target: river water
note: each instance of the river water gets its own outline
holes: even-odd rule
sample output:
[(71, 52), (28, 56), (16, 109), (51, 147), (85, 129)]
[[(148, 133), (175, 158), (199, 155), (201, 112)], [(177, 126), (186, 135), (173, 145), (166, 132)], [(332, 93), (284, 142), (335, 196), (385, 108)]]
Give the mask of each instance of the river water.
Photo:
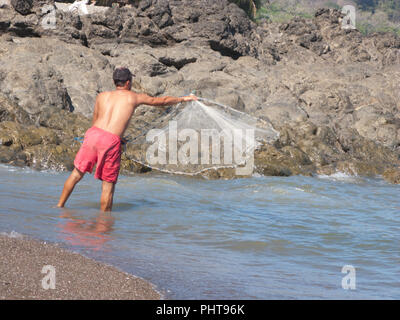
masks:
[[(339, 173), (329, 177), (255, 177), (244, 179), (211, 181), (165, 175), (121, 176), (117, 185), (113, 214), (103, 214), (98, 211), (101, 183), (88, 174), (76, 188), (68, 204), (68, 209), (51, 208), (57, 201), (67, 173), (51, 172), (39, 172), (26, 168), (0, 166), (0, 232), (7, 233), (14, 231), (41, 240), (59, 243), (65, 247), (151, 281), (169, 299), (400, 299), (400, 186), (388, 184), (382, 180), (348, 176)], [(347, 284), (355, 285), (355, 289), (343, 289), (342, 280), (345, 276)], [(350, 273), (341, 273), (345, 264), (354, 267)]]

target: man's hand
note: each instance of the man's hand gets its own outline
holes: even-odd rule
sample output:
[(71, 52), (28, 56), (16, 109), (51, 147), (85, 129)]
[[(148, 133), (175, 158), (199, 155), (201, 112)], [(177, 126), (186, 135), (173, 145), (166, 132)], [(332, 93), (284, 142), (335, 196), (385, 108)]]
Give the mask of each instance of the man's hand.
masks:
[(194, 95), (191, 94), (191, 95), (183, 97), (182, 96), (183, 102), (196, 101), (198, 100), (198, 97)]

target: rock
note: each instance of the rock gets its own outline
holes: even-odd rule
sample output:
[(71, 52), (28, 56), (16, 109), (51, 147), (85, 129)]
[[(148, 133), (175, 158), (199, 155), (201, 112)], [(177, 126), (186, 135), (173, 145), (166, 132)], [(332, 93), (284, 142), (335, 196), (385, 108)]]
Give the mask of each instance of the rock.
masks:
[(8, 134), (1, 133), (0, 136), (0, 145), (3, 146), (7, 146), (7, 147), (12, 145), (13, 144), (13, 140), (11, 136), (7, 135)]
[(295, 163), (297, 163), (301, 165), (308, 165), (312, 164), (312, 162), (306, 153), (305, 153), (299, 149), (291, 146), (286, 146), (281, 149), (281, 151), (284, 153), (288, 155), (293, 159)]
[(11, 0), (4, 0), (0, 2), (0, 8), (4, 9), (7, 8), (9, 9), (11, 6)]
[(381, 163), (375, 163), (371, 161), (347, 160), (349, 161), (340, 161), (335, 164), (336, 171), (340, 172), (344, 172), (351, 175), (367, 176), (371, 177), (382, 174), (384, 167)]
[[(221, 168), (217, 169), (213, 169), (207, 170), (195, 176), (195, 178), (201, 178), (209, 180), (224, 179), (232, 179), (237, 177), (236, 172), (235, 174), (235, 169), (231, 168)], [(244, 176), (240, 176), (243, 178), (249, 177), (250, 176), (242, 175)]]
[(385, 180), (391, 183), (398, 184), (400, 184), (400, 170), (398, 167), (396, 168), (387, 169), (383, 174), (384, 179), (385, 177)]
[(46, 145), (42, 146), (36, 145), (37, 146), (32, 146), (25, 149), (25, 152), (27, 156), (27, 163), (36, 169), (42, 170), (47, 169), (60, 171), (65, 170), (71, 170), (74, 168), (73, 163), (75, 156), (75, 154), (78, 150), (78, 148), (72, 148), (70, 147), (65, 149), (65, 152), (61, 153), (58, 153), (55, 145)]
[[(310, 170), (310, 162), (306, 155), (303, 155), (301, 151), (295, 148), (287, 147), (282, 150), (279, 150), (272, 146), (265, 146), (261, 149), (255, 153), (255, 172), (265, 175), (280, 176), (289, 176), (295, 174), (304, 174), (308, 175)], [(300, 162), (298, 161), (300, 157)]]
[(122, 159), (121, 164), (121, 173), (127, 175), (135, 173), (141, 173), (139, 174), (147, 173), (152, 171), (152, 169), (146, 166), (132, 160), (125, 157), (125, 158)]
[[(100, 54), (87, 48), (76, 45), (71, 45), (64, 47), (64, 43), (55, 39), (22, 38), (16, 42), (2, 42), (0, 48), (8, 54), (0, 56), (0, 74), (1, 92), (31, 115), (42, 111), (48, 107), (78, 112), (90, 117), (97, 92), (112, 89), (112, 68), (108, 61)], [(9, 56), (13, 57), (10, 61)]]
[(11, 4), (14, 9), (19, 13), (23, 15), (26, 15), (30, 13), (33, 6), (33, 0), (11, 0)]
[(0, 145), (0, 163), (10, 163), (14, 158), (15, 160), (15, 152), (9, 148), (8, 148), (4, 146)]

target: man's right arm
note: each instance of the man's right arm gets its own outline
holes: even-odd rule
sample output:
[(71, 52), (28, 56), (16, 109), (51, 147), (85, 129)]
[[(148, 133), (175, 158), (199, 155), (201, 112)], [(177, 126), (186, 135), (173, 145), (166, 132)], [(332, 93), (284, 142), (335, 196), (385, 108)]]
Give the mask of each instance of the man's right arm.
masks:
[(197, 100), (197, 97), (193, 95), (182, 97), (174, 97), (170, 96), (158, 97), (152, 97), (146, 94), (138, 94), (137, 97), (137, 105), (145, 104), (146, 105), (157, 106), (155, 107), (162, 106), (168, 106), (177, 104), (181, 102), (192, 101)]

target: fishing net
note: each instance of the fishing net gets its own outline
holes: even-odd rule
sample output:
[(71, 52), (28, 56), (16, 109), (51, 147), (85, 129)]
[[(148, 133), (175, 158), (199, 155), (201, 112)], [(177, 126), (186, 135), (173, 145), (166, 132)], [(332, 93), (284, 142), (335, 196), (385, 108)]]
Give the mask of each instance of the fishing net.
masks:
[(252, 174), (254, 159), (254, 151), (262, 145), (273, 142), (279, 137), (279, 133), (272, 126), (269, 122), (249, 115), (224, 105), (205, 99), (178, 104), (173, 110), (160, 121), (157, 128), (143, 128), (144, 133), (133, 139), (132, 143), (136, 151), (134, 160), (153, 169), (165, 172), (195, 175), (207, 170), (222, 168), (237, 168), (237, 174)]

